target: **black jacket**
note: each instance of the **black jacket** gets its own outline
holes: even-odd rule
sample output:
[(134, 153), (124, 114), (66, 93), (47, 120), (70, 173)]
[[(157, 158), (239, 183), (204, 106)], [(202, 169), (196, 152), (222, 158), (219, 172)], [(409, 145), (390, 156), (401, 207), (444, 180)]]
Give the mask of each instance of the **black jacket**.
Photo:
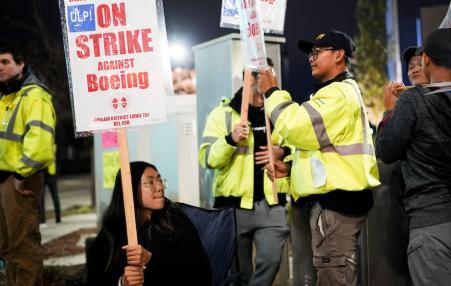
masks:
[(410, 228), (439, 224), (451, 221), (451, 92), (445, 93), (425, 94), (431, 91), (430, 89), (416, 87), (402, 93), (393, 111), (386, 112), (383, 120), (379, 126), (376, 142), (377, 156), (387, 164), (401, 159), (402, 169), (406, 187), (403, 197), (405, 210), (410, 219)]
[[(152, 253), (152, 257), (145, 270), (145, 274), (144, 285), (172, 285), (176, 286), (181, 285), (194, 285), (205, 286), (211, 284), (211, 270), (208, 257), (203, 248), (198, 234), (194, 226), (186, 215), (180, 210), (176, 210), (173, 216), (173, 221), (175, 229), (175, 234), (169, 235), (159, 232), (152, 227), (149, 236), (148, 227), (141, 227), (138, 231), (138, 241), (141, 245)], [(119, 277), (123, 274), (126, 263), (125, 251), (121, 257), (119, 265), (114, 265), (105, 272), (105, 267), (109, 259), (110, 245), (105, 233), (101, 231), (88, 251), (87, 264), (88, 275), (87, 278), (88, 285), (93, 285), (118, 286)]]

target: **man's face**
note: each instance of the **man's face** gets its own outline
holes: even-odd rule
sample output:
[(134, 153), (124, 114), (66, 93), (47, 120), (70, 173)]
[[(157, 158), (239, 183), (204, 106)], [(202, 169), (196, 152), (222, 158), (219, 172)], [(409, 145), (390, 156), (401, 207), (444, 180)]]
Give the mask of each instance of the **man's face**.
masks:
[(311, 53), (309, 53), (308, 57), (312, 72), (312, 76), (322, 81), (328, 80), (332, 71), (333, 71), (335, 60), (334, 61), (335, 54), (334, 54), (337, 50), (332, 47), (322, 47), (314, 46)]
[(13, 79), (21, 78), (23, 75), (23, 71), (24, 63), (16, 63), (10, 53), (3, 53), (5, 54), (0, 54), (0, 82), (2, 83), (6, 83), (12, 80)]
[(429, 82), (426, 77), (422, 69), (422, 57), (423, 56), (419, 55), (418, 56), (414, 56), (409, 60), (408, 69), (408, 76), (409, 80), (412, 84), (413, 85), (421, 85), (425, 84)]

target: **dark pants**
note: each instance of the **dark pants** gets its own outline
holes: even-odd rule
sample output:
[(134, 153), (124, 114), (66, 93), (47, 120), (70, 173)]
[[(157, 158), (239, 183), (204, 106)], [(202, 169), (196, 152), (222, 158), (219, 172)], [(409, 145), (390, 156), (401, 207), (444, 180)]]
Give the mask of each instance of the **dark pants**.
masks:
[(410, 273), (414, 286), (428, 285), (451, 285), (451, 222), (441, 224), (411, 229), (409, 234), (408, 257), (408, 263)]
[(45, 224), (46, 220), (45, 197), (45, 187), (47, 186), (50, 192), (54, 207), (55, 217), (56, 224), (57, 223), (61, 222), (61, 209), (59, 197), (58, 192), (57, 180), (57, 176), (48, 174), (45, 174), (44, 181), (44, 190), (41, 199), (40, 218), (40, 222)]
[(291, 235), (293, 263), (293, 285), (298, 286), (300, 285), (305, 286), (312, 286), (316, 284), (316, 274), (313, 265), (310, 223), (310, 205), (305, 205), (299, 206), (293, 203), (291, 210)]
[(41, 244), (41, 237), (39, 229), (39, 217), (40, 201), (43, 189), (43, 174), (40, 172), (25, 179), (25, 188), (34, 192), (28, 196), (23, 196), (15, 190), (13, 183), (15, 177), (9, 176), (0, 186), (0, 257), (6, 260), (6, 271), (7, 281), (6, 285), (11, 286), (35, 286), (42, 285), (43, 263), (43, 252)]
[(350, 216), (326, 209), (323, 209), (319, 204), (315, 204), (312, 209), (311, 213), (310, 224), (312, 235), (313, 262), (317, 275), (317, 285), (321, 286), (340, 285), (349, 285), (354, 286), (357, 282), (357, 242), (361, 228), (367, 216)]

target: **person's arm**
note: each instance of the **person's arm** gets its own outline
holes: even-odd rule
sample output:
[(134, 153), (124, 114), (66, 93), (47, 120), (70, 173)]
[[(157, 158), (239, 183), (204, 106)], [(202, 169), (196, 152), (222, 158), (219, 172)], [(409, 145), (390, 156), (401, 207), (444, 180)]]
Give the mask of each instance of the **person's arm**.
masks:
[[(280, 178), (289, 177), (291, 172), (292, 163), (295, 151), (295, 147), (286, 143), (284, 139), (282, 145), (283, 153), (283, 157), (279, 160), (275, 160), (275, 178)], [(271, 178), (274, 178), (274, 174), (273, 173)]]
[(398, 98), (399, 98), (400, 93), (406, 89), (405, 85), (401, 82), (396, 82), (392, 81), (390, 82), (384, 86), (384, 106), (386, 110), (392, 110), (394, 107)]
[(384, 163), (392, 163), (405, 157), (405, 154), (409, 147), (413, 139), (413, 132), (416, 122), (416, 114), (415, 112), (416, 108), (414, 95), (409, 91), (402, 93), (396, 104), (395, 109), (391, 111), (387, 111), (384, 115), (384, 117), (378, 127), (376, 142), (376, 154)]
[(208, 117), (206, 123), (203, 133), (202, 140), (199, 152), (198, 159), (203, 168), (207, 168), (220, 169), (229, 164), (232, 157), (237, 150), (236, 143), (232, 137), (232, 133), (228, 133), (225, 114), (222, 108), (219, 107), (214, 109)]
[(147, 265), (151, 259), (152, 253), (140, 245), (131, 246), (127, 245), (122, 247), (123, 250), (125, 250), (127, 258), (127, 264), (130, 265), (139, 266), (143, 267)]
[(356, 102), (349, 102), (345, 99), (346, 95), (336, 87), (329, 86), (319, 91), (308, 101), (300, 105), (292, 101), (288, 92), (276, 90), (271, 94), (268, 95), (266, 110), (269, 115), (275, 127), (274, 132), (281, 134), (288, 143), (299, 149), (306, 150), (317, 150), (321, 148), (319, 140), (323, 140), (322, 144), (327, 146), (336, 143), (340, 144), (340, 138), (343, 138), (346, 132), (350, 132), (349, 127), (350, 113), (355, 112), (359, 107)]
[(22, 157), (15, 167), (16, 173), (16, 179), (27, 177), (51, 164), (55, 160), (54, 143), (55, 127), (56, 121), (54, 109), (49, 95), (42, 88), (34, 88), (23, 100), (23, 105), (22, 110), (26, 125), (23, 140), (23, 150)]
[(308, 101), (300, 105), (292, 101), (290, 94), (275, 87), (275, 77), (271, 72), (265, 71), (260, 71), (258, 78), (258, 86), (260, 91), (263, 92), (266, 98), (265, 110), (275, 127), (273, 131), (281, 134), (284, 139), (290, 144), (299, 149), (306, 150), (318, 150), (321, 146), (319, 139), (323, 145), (329, 145), (332, 143), (340, 143), (340, 138), (343, 138), (344, 132), (350, 132), (349, 127), (350, 114), (361, 108), (356, 101), (353, 92), (348, 94), (346, 90), (333, 83), (321, 89)]
[(142, 286), (144, 282), (144, 268), (140, 266), (127, 265), (124, 269), (124, 272), (122, 276), (120, 276), (118, 283), (119, 286)]
[(260, 146), (260, 151), (255, 153), (255, 164), (264, 166), (265, 170), (266, 169), (271, 180), (275, 178), (281, 178), (289, 176), (291, 168), (292, 156), (292, 149), (295, 147), (291, 148), (284, 141), (282, 146), (273, 146), (274, 168), (276, 172), (276, 175), (273, 174), (273, 171), (269, 164), (269, 154), (267, 146)]

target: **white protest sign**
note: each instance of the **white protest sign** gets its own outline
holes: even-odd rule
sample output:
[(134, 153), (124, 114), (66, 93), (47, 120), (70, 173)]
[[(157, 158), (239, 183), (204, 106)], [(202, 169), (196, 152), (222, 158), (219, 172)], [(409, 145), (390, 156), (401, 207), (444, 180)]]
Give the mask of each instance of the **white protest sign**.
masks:
[(241, 33), (240, 33), (243, 45), (245, 51), (244, 56), (244, 65), (252, 70), (256, 70), (262, 67), (267, 67), (265, 42), (264, 41), (264, 35), (259, 16), (259, 0), (240, 0), (239, 10), (240, 18), (240, 27)]
[(172, 83), (163, 12), (160, 0), (110, 0), (98, 1), (60, 0), (60, 8), (71, 92), (76, 131), (80, 132), (137, 126), (166, 121), (165, 95), (172, 95)]
[[(284, 32), (284, 25), (286, 9), (286, 0), (258, 0), (260, 7), (260, 16), (264, 32), (268, 33), (283, 34)], [(233, 28), (238, 29), (240, 24), (239, 13), (239, 6), (240, 0), (222, 0), (221, 18), (220, 27)]]

